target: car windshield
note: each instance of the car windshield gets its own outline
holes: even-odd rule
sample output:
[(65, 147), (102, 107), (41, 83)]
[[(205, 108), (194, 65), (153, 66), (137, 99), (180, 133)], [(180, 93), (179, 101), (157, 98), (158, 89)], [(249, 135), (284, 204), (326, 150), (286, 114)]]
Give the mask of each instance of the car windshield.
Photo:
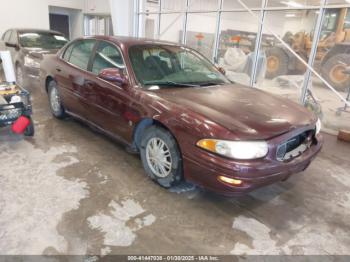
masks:
[(65, 37), (61, 35), (48, 32), (27, 32), (25, 33), (20, 33), (19, 35), (19, 39), (20, 45), (26, 48), (40, 48), (49, 50), (52, 49), (59, 49), (65, 45), (68, 41)]
[(129, 48), (129, 55), (133, 69), (138, 80), (142, 85), (149, 88), (179, 87), (189, 87), (200, 86), (219, 85), (229, 83), (229, 81), (218, 69), (200, 54), (190, 49), (184, 47), (168, 45), (136, 45)]

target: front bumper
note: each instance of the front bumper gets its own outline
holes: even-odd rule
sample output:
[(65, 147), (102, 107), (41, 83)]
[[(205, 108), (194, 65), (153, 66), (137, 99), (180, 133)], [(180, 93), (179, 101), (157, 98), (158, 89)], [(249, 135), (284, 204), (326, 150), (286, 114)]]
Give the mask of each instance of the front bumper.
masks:
[[(322, 135), (317, 135), (316, 139), (316, 143), (299, 156), (288, 162), (279, 161), (270, 156), (276, 153), (274, 151), (264, 159), (251, 160), (247, 161), (238, 161), (230, 159), (226, 159), (198, 148), (194, 148), (191, 154), (184, 155), (183, 160), (185, 179), (207, 189), (226, 196), (236, 196), (243, 195), (261, 187), (280, 181), (288, 179), (290, 175), (301, 172), (307, 168), (311, 162), (322, 148), (323, 140)], [(218, 176), (223, 176), (244, 181), (240, 186), (234, 186), (218, 180)], [(272, 141), (279, 144), (278, 140), (284, 140), (283, 136)]]

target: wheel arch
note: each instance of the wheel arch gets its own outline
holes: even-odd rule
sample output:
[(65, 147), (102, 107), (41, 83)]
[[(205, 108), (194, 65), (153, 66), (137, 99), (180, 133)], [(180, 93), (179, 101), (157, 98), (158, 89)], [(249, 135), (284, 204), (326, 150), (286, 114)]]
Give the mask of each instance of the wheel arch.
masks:
[(55, 79), (53, 77), (49, 75), (49, 77), (48, 75), (45, 79), (45, 89), (48, 94), (48, 86), (50, 82), (51, 81)]
[(135, 127), (133, 131), (132, 144), (132, 148), (138, 152), (141, 145), (142, 135), (143, 133), (146, 129), (147, 128), (151, 126), (158, 126), (163, 128), (169, 132), (172, 135), (176, 142), (181, 153), (181, 151), (180, 146), (176, 137), (169, 127), (159, 120), (157, 119), (147, 117), (140, 120)]

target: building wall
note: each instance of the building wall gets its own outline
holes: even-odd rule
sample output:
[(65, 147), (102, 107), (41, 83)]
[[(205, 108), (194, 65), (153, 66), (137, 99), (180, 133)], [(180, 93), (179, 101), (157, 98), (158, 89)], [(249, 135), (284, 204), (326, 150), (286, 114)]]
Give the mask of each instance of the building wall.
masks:
[[(47, 29), (49, 28), (48, 1), (46, 0), (29, 0), (31, 1), (23, 0), (10, 0), (12, 1), (4, 0), (0, 0), (0, 5), (2, 10), (0, 12), (0, 34), (2, 35), (7, 29), (17, 27), (21, 27)], [(42, 3), (45, 2), (45, 4)]]
[[(89, 14), (101, 14), (106, 15), (111, 13), (111, 10), (109, 0), (85, 0), (84, 7), (84, 13)], [(126, 0), (128, 1), (130, 0)]]
[(0, 0), (1, 11), (0, 12), (0, 36), (9, 28), (28, 28), (49, 29), (49, 9), (53, 10), (57, 13), (68, 14), (71, 20), (71, 39), (83, 35), (83, 13), (96, 14), (110, 14), (110, 6), (108, 0), (29, 0)]
[(81, 9), (74, 9), (70, 8), (53, 6), (49, 6), (49, 13), (65, 15), (69, 16), (70, 37), (70, 39), (73, 39), (82, 35), (83, 35), (83, 14)]

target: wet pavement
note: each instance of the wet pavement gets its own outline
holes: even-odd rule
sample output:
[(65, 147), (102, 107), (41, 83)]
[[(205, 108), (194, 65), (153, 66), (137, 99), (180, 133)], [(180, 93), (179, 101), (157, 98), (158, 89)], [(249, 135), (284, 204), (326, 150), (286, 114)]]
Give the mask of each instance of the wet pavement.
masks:
[(50, 114), (45, 94), (35, 87), (33, 91), (34, 115), (36, 134), (32, 139), (10, 136), (6, 130), (1, 130), (0, 151), (0, 254), (202, 254), (350, 254), (350, 175), (350, 144), (336, 141), (335, 137), (325, 135), (325, 145), (323, 151), (305, 172), (295, 175), (288, 180), (259, 190), (240, 198), (225, 198), (188, 185), (172, 190), (165, 190), (148, 179), (144, 172), (138, 155), (127, 154), (123, 146), (93, 131), (84, 125), (71, 119), (63, 120), (54, 119)]

